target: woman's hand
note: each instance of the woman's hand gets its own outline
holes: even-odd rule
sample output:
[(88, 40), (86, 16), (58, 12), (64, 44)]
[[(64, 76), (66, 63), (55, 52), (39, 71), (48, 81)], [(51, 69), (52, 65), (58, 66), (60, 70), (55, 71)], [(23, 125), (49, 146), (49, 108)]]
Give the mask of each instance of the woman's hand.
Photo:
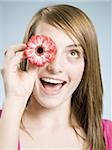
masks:
[(15, 97), (19, 99), (23, 99), (27, 100), (32, 92), (35, 80), (37, 76), (37, 67), (34, 66), (30, 64), (28, 70), (26, 71), (22, 71), (19, 66), (20, 66), (20, 63), (25, 59), (24, 52), (25, 47), (26, 49), (26, 44), (17, 44), (19, 45), (14, 45), (8, 48), (6, 52), (5, 51), (4, 62), (3, 67), (1, 71), (3, 78), (4, 82), (5, 94), (7, 98)]

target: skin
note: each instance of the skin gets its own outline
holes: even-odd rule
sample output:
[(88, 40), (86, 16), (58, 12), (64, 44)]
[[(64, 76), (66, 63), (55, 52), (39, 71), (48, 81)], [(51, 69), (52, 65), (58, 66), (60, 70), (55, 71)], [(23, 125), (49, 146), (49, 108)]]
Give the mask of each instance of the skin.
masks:
[[(57, 53), (55, 59), (52, 63), (45, 65), (45, 67), (40, 67), (38, 70), (38, 77), (36, 81), (35, 84), (34, 88), (33, 93), (34, 98), (38, 101), (38, 103), (44, 107), (49, 108), (57, 107), (58, 106), (62, 103), (69, 101), (70, 103), (71, 96), (73, 92), (77, 87), (78, 86), (83, 74), (84, 66), (83, 49), (82, 51), (81, 47), (77, 48), (77, 50), (80, 54), (79, 53), (80, 56), (77, 55), (79, 54), (75, 51), (75, 47), (73, 42), (64, 32), (53, 27), (44, 23), (42, 23), (37, 27), (35, 35), (36, 34), (50, 36), (56, 44), (57, 49)], [(45, 91), (42, 87), (40, 82), (38, 79), (43, 78), (43, 77), (57, 79), (63, 81), (67, 82), (66, 83), (63, 87), (63, 88), (58, 91), (53, 91), (52, 89)], [(77, 40), (76, 39), (75, 44), (79, 44)], [(60, 38), (55, 38), (58, 37)]]
[[(75, 48), (74, 43), (64, 32), (49, 25), (44, 23), (42, 23), (37, 27), (35, 35), (43, 35), (50, 36), (56, 44), (57, 50), (56, 56), (54, 61), (51, 63), (37, 69), (37, 78), (35, 82), (33, 91), (29, 104), (28, 108), (23, 117), (25, 126), (34, 138), (34, 141), (30, 142), (32, 138), (28, 138), (26, 134), (22, 131), (21, 130), (22, 139), (26, 139), (26, 141), (24, 140), (20, 140), (25, 142), (23, 142), (23, 148), (24, 146), (29, 144), (29, 148), (32, 144), (36, 147), (66, 147), (70, 148), (71, 147), (76, 148), (76, 147), (81, 149), (81, 145), (82, 143), (81, 139), (78, 140), (75, 134), (73, 129), (70, 127), (69, 122), (70, 104), (71, 100), (71, 96), (74, 90), (76, 89), (80, 82), (83, 74), (84, 68), (84, 64), (83, 51), (81, 47)], [(42, 85), (41, 86), (40, 78), (44, 78), (42, 77), (55, 79), (57, 80), (66, 81), (66, 83), (63, 87), (58, 90), (54, 90), (51, 88), (44, 89)], [(76, 39), (75, 44), (79, 44), (77, 40)], [(35, 145), (35, 139), (38, 139)], [(61, 38), (56, 38), (56, 37), (60, 37)], [(68, 135), (68, 137), (65, 136)]]
[[(83, 51), (81, 47), (75, 48), (74, 43), (67, 34), (60, 30), (55, 28), (52, 26), (44, 23), (40, 23), (36, 30), (35, 34), (42, 35), (50, 36), (56, 44), (57, 50), (55, 59), (51, 64), (47, 64), (43, 67), (38, 68), (30, 64), (29, 64), (27, 73), (18, 69), (18, 64), (25, 58), (23, 53), (26, 46), (25, 44), (15, 45), (9, 48), (5, 57), (4, 66), (2, 70), (2, 75), (4, 80), (5, 86), (6, 98), (3, 110), (3, 114), (1, 118), (0, 128), (1, 136), (0, 146), (10, 145), (12, 147), (17, 147), (18, 135), (20, 133), (21, 147), (26, 150), (25, 146), (26, 147), (38, 147), (39, 149), (49, 147), (49, 146), (53, 148), (58, 147), (65, 147), (73, 149), (75, 148), (82, 149), (83, 142), (82, 139), (78, 138), (69, 123), (70, 106), (71, 98), (72, 94), (79, 84), (81, 80), (83, 74), (84, 68), (84, 62)], [(65, 85), (58, 89), (47, 88), (43, 88), (39, 78), (48, 78), (67, 82)], [(33, 139), (23, 130), (19, 129), (22, 116), (24, 125), (27, 130), (31, 135)], [(32, 92), (32, 95), (28, 106), (25, 110), (25, 106), (29, 97)], [(75, 44), (79, 44), (77, 40), (75, 38)], [(11, 139), (9, 135), (12, 133), (14, 133)], [(7, 123), (5, 119), (7, 115)], [(2, 133), (5, 137), (3, 139)], [(10, 120), (14, 120), (11, 123)], [(77, 129), (79, 133), (81, 131)]]

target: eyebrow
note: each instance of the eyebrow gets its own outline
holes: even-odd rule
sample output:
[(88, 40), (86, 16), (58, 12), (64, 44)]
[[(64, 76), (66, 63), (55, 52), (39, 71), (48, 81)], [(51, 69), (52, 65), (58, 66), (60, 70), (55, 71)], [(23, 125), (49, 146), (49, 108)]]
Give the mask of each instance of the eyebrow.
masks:
[(84, 51), (82, 47), (81, 48), (81, 44), (72, 44), (65, 47), (68, 48), (73, 48), (71, 47), (75, 48), (73, 47), (78, 48), (78, 51), (84, 54)]
[(68, 47), (66, 48), (76, 47), (80, 47), (82, 45), (78, 44), (72, 44), (65, 47)]

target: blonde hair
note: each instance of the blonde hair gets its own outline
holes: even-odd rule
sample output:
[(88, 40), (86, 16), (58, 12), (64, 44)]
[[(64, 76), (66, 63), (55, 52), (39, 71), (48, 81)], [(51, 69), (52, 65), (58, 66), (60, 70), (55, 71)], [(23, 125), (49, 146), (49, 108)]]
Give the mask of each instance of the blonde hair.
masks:
[(94, 27), (92, 23), (88, 17), (83, 11), (78, 8), (68, 5), (64, 5), (59, 5), (49, 6), (47, 7), (42, 9), (35, 14), (29, 24), (25, 34), (24, 40), (23, 42), (27, 42), (31, 36), (35, 34), (35, 30), (40, 22), (44, 22), (62, 30), (67, 34), (74, 40), (75, 37), (79, 42), (84, 51), (84, 56), (85, 64), (84, 73), (81, 81), (78, 87), (74, 92), (72, 96), (71, 103), (71, 111), (70, 120), (73, 127), (75, 130), (74, 119), (75, 119), (80, 127), (82, 128), (86, 136), (86, 141), (88, 144), (88, 148), (91, 144), (93, 150), (105, 150), (105, 145), (103, 137), (102, 129), (101, 125), (102, 105), (102, 100), (103, 90), (101, 76), (98, 52), (98, 44), (96, 35)]

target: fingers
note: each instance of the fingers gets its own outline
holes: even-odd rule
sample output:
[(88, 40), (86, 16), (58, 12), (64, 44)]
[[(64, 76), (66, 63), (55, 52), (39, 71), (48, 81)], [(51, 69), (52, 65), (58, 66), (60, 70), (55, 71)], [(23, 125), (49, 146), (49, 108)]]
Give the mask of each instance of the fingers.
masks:
[(22, 52), (17, 52), (14, 57), (12, 57), (11, 61), (6, 62), (9, 63), (12, 67), (12, 65), (16, 67), (19, 67), (21, 62), (26, 58), (24, 54), (24, 51), (20, 51)]
[[(11, 46), (5, 51), (4, 56), (5, 57), (4, 62), (3, 70), (10, 70), (15, 71), (19, 69), (19, 71), (21, 67), (20, 66), (21, 62), (23, 62), (26, 58), (25, 54), (24, 56), (24, 51), (27, 46), (25, 45), (27, 44), (17, 44), (19, 45), (15, 45)], [(23, 70), (27, 71), (27, 73), (31, 76), (36, 77), (37, 73), (37, 68), (36, 66), (31, 64), (27, 61), (28, 65), (27, 63), (27, 68)]]
[(6, 49), (4, 53), (5, 59), (9, 60), (10, 59), (15, 56), (15, 54), (19, 52), (24, 51), (25, 47), (26, 49), (26, 44), (16, 44), (18, 45), (14, 45), (10, 46), (7, 50)]
[(18, 44), (16, 45), (11, 46), (5, 51), (4, 55), (4, 59), (3, 70), (6, 69), (13, 67), (16, 69), (17, 69), (17, 68), (20, 64), (22, 61), (22, 60), (26, 58), (24, 54), (24, 49), (26, 48), (26, 44)]

